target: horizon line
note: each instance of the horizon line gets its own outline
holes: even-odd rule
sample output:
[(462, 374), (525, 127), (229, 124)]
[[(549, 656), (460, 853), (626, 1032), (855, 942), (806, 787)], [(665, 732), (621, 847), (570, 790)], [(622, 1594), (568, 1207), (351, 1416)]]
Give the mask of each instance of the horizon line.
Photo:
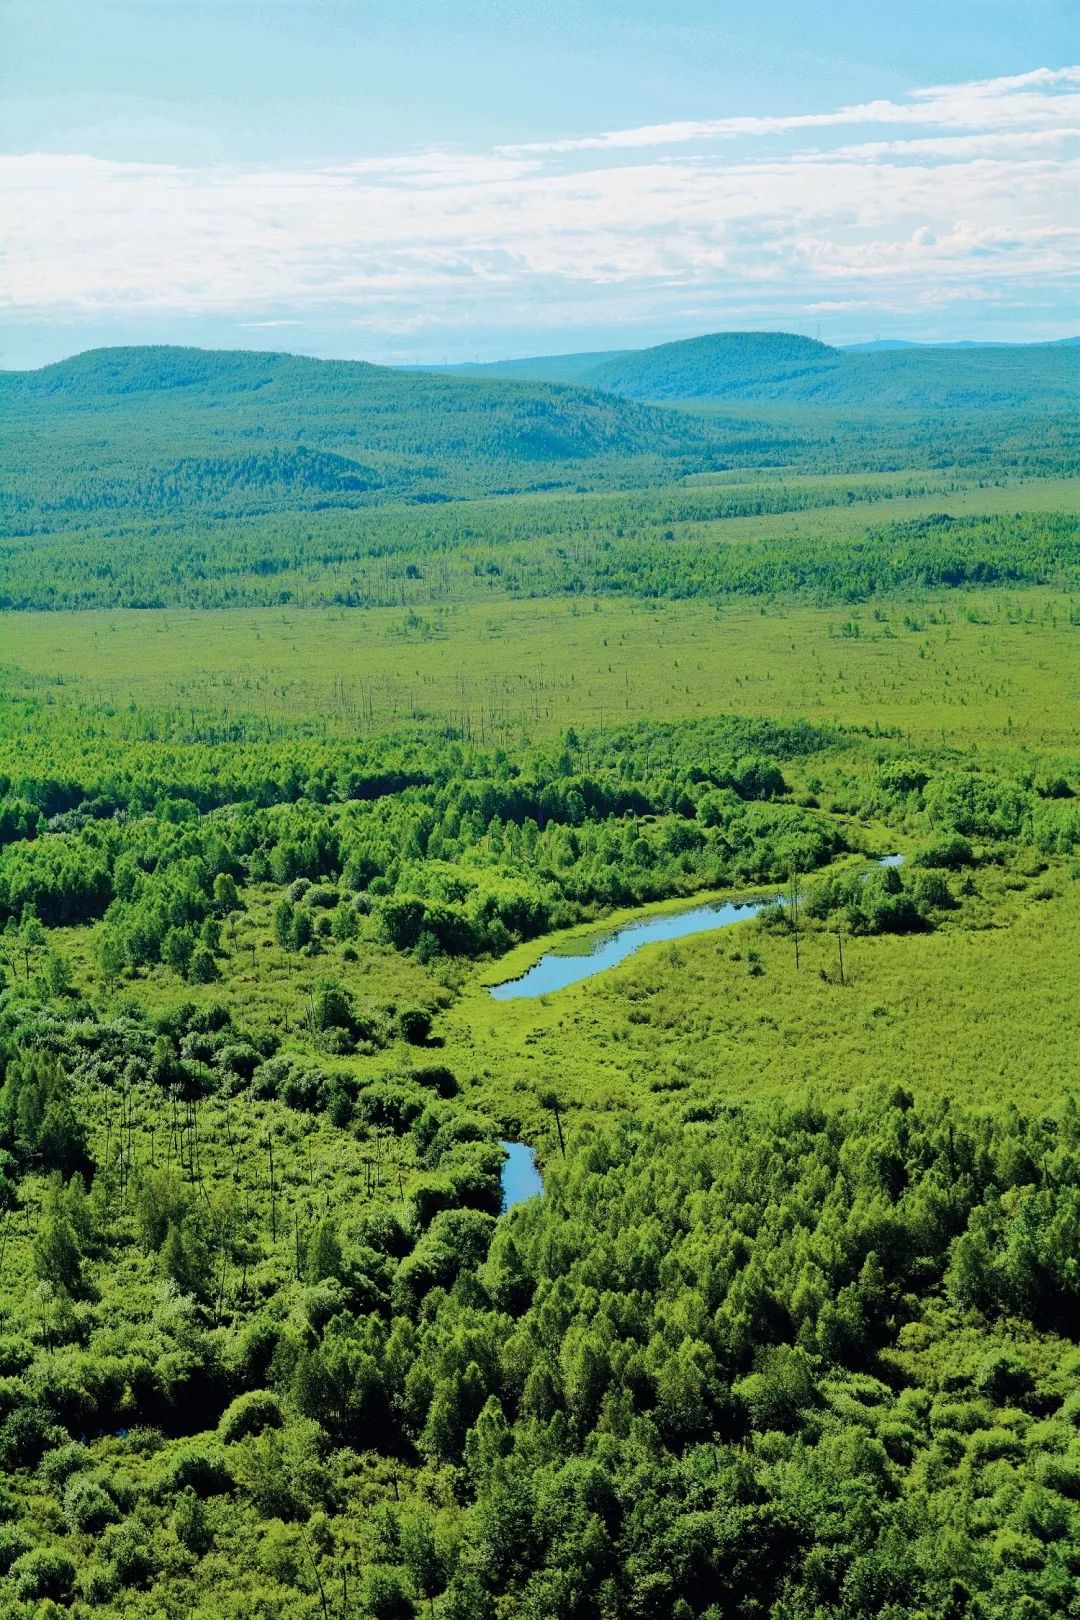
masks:
[(0, 366), (0, 375), (34, 374), (85, 356), (123, 350), (162, 349), (214, 353), (261, 354), (314, 361), (318, 363), (367, 365), (380, 369), (409, 371), (480, 370), (493, 366), (547, 360), (640, 353), (716, 337), (741, 336), (797, 337), (836, 352), (887, 350), (894, 347), (903, 349), (1010, 348), (1060, 347), (1080, 343), (1080, 332), (1057, 338), (1029, 339), (989, 338), (949, 338), (926, 340), (884, 336), (837, 344), (788, 327), (726, 327), (640, 345), (510, 353), (489, 360), (465, 359), (377, 361), (351, 355), (328, 355), (284, 348), (257, 347), (231, 343), (134, 342), (97, 344), (75, 350), (35, 366)]

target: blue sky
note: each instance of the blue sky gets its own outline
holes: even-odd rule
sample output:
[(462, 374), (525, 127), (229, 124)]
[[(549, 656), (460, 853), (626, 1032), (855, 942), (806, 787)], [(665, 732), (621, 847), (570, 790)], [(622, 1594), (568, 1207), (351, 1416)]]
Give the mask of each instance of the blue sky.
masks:
[(4, 365), (37, 364), (98, 343), (168, 341), (266, 347), (394, 361), (458, 359), (644, 343), (729, 327), (792, 328), (844, 343), (876, 335), (1041, 339), (1077, 330), (1075, 270), (1080, 229), (1080, 29), (1072, 1), (794, 4), (632, 0), (351, 0), (7, 0), (0, 164), (6, 259), (1, 286)]

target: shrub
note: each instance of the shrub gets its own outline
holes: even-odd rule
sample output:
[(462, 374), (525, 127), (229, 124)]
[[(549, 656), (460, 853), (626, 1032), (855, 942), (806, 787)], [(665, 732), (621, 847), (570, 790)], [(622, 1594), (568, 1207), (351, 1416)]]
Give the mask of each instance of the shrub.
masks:
[(416, 1084), (399, 1085), (383, 1082), (377, 1082), (361, 1089), (357, 1099), (356, 1108), (359, 1117), (369, 1126), (388, 1128), (399, 1134), (405, 1131), (423, 1111), (426, 1104), (425, 1095)]
[(223, 1442), (231, 1443), (268, 1428), (281, 1428), (283, 1417), (279, 1401), (271, 1391), (255, 1390), (240, 1395), (231, 1403), (222, 1416), (218, 1425), (218, 1434)]
[(39, 1471), (43, 1479), (55, 1489), (63, 1487), (73, 1475), (92, 1466), (93, 1460), (87, 1446), (74, 1440), (45, 1455)]
[(219, 977), (219, 972), (212, 952), (204, 945), (199, 945), (195, 949), (191, 957), (188, 969), (188, 977), (195, 983), (207, 984), (216, 981)]
[(85, 1602), (96, 1607), (109, 1602), (115, 1594), (119, 1583), (117, 1572), (111, 1564), (98, 1562), (94, 1562), (85, 1567), (80, 1578), (80, 1593)]
[(194, 1555), (201, 1556), (209, 1550), (213, 1540), (213, 1536), (205, 1505), (189, 1487), (178, 1498), (171, 1520), (173, 1531), (181, 1545)]
[(974, 852), (968, 839), (960, 835), (955, 835), (941, 838), (927, 845), (915, 855), (914, 862), (916, 866), (927, 868), (943, 868), (955, 871), (975, 864)]
[(446, 1065), (434, 1064), (419, 1067), (411, 1071), (409, 1077), (416, 1083), (434, 1090), (441, 1098), (450, 1099), (458, 1095), (460, 1089), (454, 1073)]
[(321, 885), (308, 888), (304, 893), (305, 903), (310, 906), (325, 909), (331, 909), (337, 906), (340, 898), (338, 890), (330, 885)]
[(975, 1387), (1000, 1406), (1021, 1399), (1032, 1390), (1034, 1381), (1029, 1368), (1013, 1354), (1007, 1351), (991, 1353), (982, 1363), (975, 1377)]
[(157, 1570), (157, 1560), (148, 1533), (141, 1525), (129, 1520), (110, 1528), (102, 1538), (101, 1549), (103, 1554), (112, 1564), (120, 1583), (124, 1585), (146, 1585)]
[(374, 1620), (410, 1620), (416, 1611), (409, 1594), (403, 1577), (396, 1569), (376, 1566), (368, 1571), (364, 1585), (364, 1600), (367, 1611)]
[(920, 910), (935, 909), (949, 909), (955, 906), (955, 901), (946, 879), (940, 870), (919, 870), (914, 874), (913, 885), (914, 902)]
[(119, 1514), (115, 1503), (96, 1480), (86, 1475), (78, 1474), (69, 1480), (64, 1495), (64, 1519), (73, 1532), (92, 1535), (97, 1535), (118, 1518)]
[(201, 1498), (231, 1492), (234, 1482), (230, 1469), (223, 1455), (215, 1449), (190, 1443), (174, 1454), (164, 1481), (171, 1492), (177, 1493), (189, 1487)]
[(71, 1596), (75, 1580), (76, 1566), (73, 1560), (59, 1548), (34, 1548), (17, 1558), (11, 1566), (10, 1574), (14, 1582), (16, 1595), (22, 1600), (49, 1599), (64, 1602)]
[(14, 1526), (7, 1525), (0, 1527), (0, 1575), (6, 1575), (16, 1560), (31, 1548), (30, 1539), (20, 1530)]
[(49, 1446), (50, 1430), (43, 1414), (36, 1407), (24, 1406), (12, 1412), (0, 1427), (0, 1466), (9, 1469), (35, 1466)]
[(305, 1069), (292, 1069), (280, 1086), (279, 1095), (282, 1102), (297, 1111), (315, 1113), (323, 1106), (325, 1077), (319, 1070)]
[(349, 1055), (356, 1050), (356, 1041), (348, 1030), (338, 1027), (332, 1027), (323, 1034), (320, 1041), (321, 1050), (330, 1056), (342, 1056)]
[(400, 1009), (398, 1013), (398, 1024), (401, 1035), (405, 1041), (412, 1045), (420, 1046), (425, 1044), (430, 1036), (433, 1021), (431, 1012), (425, 1008), (414, 1006)]

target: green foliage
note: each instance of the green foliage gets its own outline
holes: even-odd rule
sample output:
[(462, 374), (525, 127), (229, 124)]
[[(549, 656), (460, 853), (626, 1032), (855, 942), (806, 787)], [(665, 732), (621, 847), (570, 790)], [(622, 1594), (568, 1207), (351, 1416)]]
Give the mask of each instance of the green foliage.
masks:
[[(1011, 459), (1045, 473), (1075, 454), (1053, 407), (1065, 373), (1057, 359), (869, 362), (754, 337), (636, 360), (644, 373), (675, 362), (694, 389), (819, 389), (1012, 391), (1044, 414), (1038, 438), (999, 403), (959, 401), (951, 423), (762, 410), (705, 423), (580, 392), (185, 351), (97, 356), (12, 382), (36, 442), (16, 442), (0, 592), (28, 604), (234, 603), (229, 615), (172, 614), (11, 617), (0, 714), (0, 1610), (147, 1614), (667, 1620), (898, 1620), (907, 1613), (1001, 1620), (1070, 1613), (1080, 1546), (1077, 1373), (1080, 1134), (1072, 1098), (1080, 770), (1067, 705), (1074, 655), (1075, 494), (1062, 484), (991, 487)], [(758, 899), (780, 891), (756, 922), (643, 951), (617, 971), (537, 1001), (493, 1001), (487, 988), (546, 953), (701, 893)], [(502, 1214), (503, 1139), (537, 1148), (545, 1192)], [(816, 468), (634, 485), (709, 465), (723, 457)]]
[(271, 1391), (252, 1390), (238, 1396), (232, 1401), (223, 1414), (218, 1425), (218, 1433), (221, 1439), (227, 1443), (234, 1442), (268, 1428), (279, 1428), (283, 1422), (280, 1402)]
[(77, 1117), (71, 1099), (71, 1089), (58, 1064), (44, 1052), (32, 1052), (8, 1065), (0, 1094), (0, 1141), (26, 1164), (35, 1163), (47, 1172), (55, 1171), (66, 1177), (83, 1172), (88, 1166), (85, 1128)]
[(76, 1574), (76, 1565), (68, 1554), (60, 1549), (40, 1547), (21, 1555), (12, 1565), (10, 1572), (16, 1596), (24, 1600), (51, 1599), (64, 1602), (70, 1597)]

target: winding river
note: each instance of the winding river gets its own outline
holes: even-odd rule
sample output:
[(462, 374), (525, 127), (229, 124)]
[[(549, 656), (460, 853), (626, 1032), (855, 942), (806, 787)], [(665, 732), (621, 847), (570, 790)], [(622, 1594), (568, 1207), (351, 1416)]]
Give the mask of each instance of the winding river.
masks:
[[(608, 932), (582, 950), (546, 953), (522, 975), (489, 988), (495, 1000), (535, 998), (596, 976), (613, 968), (647, 945), (714, 931), (752, 918), (774, 899), (770, 897), (754, 901), (710, 903), (682, 911), (646, 917), (627, 923)], [(904, 857), (897, 854), (885, 856), (877, 864), (883, 866), (898, 866)]]

